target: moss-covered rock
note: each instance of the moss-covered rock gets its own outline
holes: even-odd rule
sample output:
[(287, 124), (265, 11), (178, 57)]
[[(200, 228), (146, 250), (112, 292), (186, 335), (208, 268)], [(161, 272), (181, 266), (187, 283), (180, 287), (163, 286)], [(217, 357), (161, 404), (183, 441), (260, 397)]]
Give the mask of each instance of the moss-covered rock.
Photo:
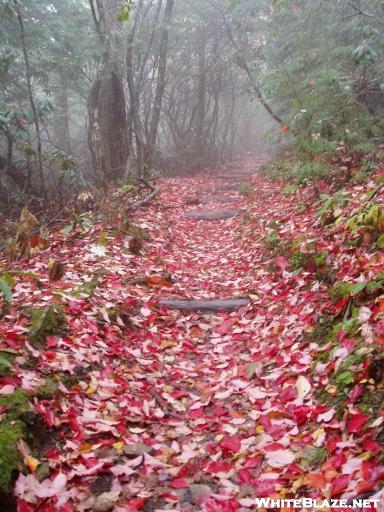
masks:
[(29, 339), (34, 343), (39, 344), (43, 344), (48, 336), (64, 334), (66, 327), (66, 318), (62, 306), (59, 304), (55, 304), (42, 308), (30, 308), (28, 311), (31, 317), (31, 324), (29, 332)]
[(14, 394), (0, 397), (0, 407), (7, 407), (7, 412), (0, 424), (0, 494), (7, 496), (10, 492), (15, 473), (22, 463), (17, 447), (17, 441), (24, 437), (25, 433), (25, 424), (20, 418), (22, 414), (31, 410), (31, 406), (29, 401), (28, 396), (25, 392), (18, 390)]
[(20, 456), (17, 447), (17, 441), (23, 437), (23, 426), (21, 422), (17, 422), (12, 425), (6, 421), (0, 424), (0, 491), (4, 493), (9, 492), (13, 476), (14, 471), (16, 471), (21, 462)]

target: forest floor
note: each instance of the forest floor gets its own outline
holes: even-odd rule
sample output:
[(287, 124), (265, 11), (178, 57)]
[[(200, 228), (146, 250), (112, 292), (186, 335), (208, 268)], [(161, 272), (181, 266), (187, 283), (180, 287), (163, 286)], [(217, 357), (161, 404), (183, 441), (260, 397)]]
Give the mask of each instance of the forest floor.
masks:
[[(341, 198), (317, 216), (320, 207), (310, 187), (296, 189), (257, 173), (262, 158), (239, 163), (210, 175), (160, 180), (161, 196), (134, 214), (135, 233), (141, 233), (143, 245), (132, 252), (132, 234), (118, 229), (114, 220), (99, 222), (83, 233), (50, 232), (49, 245), (26, 261), (2, 262), (3, 274), (12, 283), (12, 303), (0, 321), (0, 460), (0, 484), (5, 488), (14, 477), (15, 457), (20, 456), (24, 464), (15, 484), (19, 512), (84, 511), (109, 512), (180, 510), (184, 511), (231, 512), (257, 510), (255, 498), (311, 497), (320, 499), (380, 496), (384, 475), (383, 448), (384, 398), (384, 299), (382, 295), (384, 256), (372, 231), (381, 232), (381, 216), (374, 219), (371, 230), (348, 230), (344, 221), (330, 222), (327, 215), (346, 220), (383, 201), (379, 172), (362, 185), (349, 185), (339, 193)], [(160, 304), (160, 299), (248, 298), (250, 303), (232, 311), (179, 311)], [(192, 210), (212, 211), (238, 209), (238, 215), (224, 220), (199, 220), (184, 215)], [(205, 205), (189, 205), (188, 198), (209, 194), (234, 196), (234, 203), (209, 202)], [(65, 264), (65, 274), (55, 281), (48, 278), (52, 259)], [(11, 448), (17, 440), (17, 453)]]

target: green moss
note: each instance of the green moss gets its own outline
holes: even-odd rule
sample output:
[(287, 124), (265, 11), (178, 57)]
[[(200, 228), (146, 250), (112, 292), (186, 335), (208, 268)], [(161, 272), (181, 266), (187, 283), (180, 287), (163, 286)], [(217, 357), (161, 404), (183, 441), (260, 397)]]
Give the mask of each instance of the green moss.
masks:
[(384, 389), (378, 389), (373, 386), (368, 386), (359, 401), (359, 405), (362, 411), (363, 412), (370, 415), (373, 419), (377, 418), (383, 406), (384, 400)]
[(281, 242), (281, 239), (276, 232), (277, 231), (273, 231), (269, 233), (264, 237), (264, 243), (267, 249), (271, 251), (277, 248)]
[(246, 196), (250, 196), (256, 193), (253, 185), (250, 182), (240, 183), (239, 191), (240, 195)]
[(83, 284), (75, 288), (71, 293), (71, 294), (75, 296), (86, 297), (93, 297), (94, 294), (97, 287), (99, 283), (97, 278), (92, 280), (84, 282)]
[(21, 390), (17, 390), (14, 394), (4, 396), (0, 396), (0, 407), (7, 407), (9, 410), (6, 415), (6, 421), (14, 421), (19, 419), (20, 415), (24, 412), (31, 410), (30, 402), (27, 393)]
[(9, 370), (12, 366), (12, 364), (14, 357), (13, 355), (6, 353), (1, 353), (0, 351), (0, 376), (8, 375), (9, 371)]
[(64, 312), (61, 305), (55, 304), (42, 308), (30, 308), (29, 312), (31, 316), (31, 326), (29, 332), (29, 338), (33, 343), (40, 344), (44, 343), (46, 338), (51, 335), (57, 335), (65, 333), (66, 321)]
[(16, 444), (23, 436), (23, 426), (21, 422), (16, 422), (12, 425), (6, 421), (0, 422), (0, 490), (4, 492), (9, 492), (12, 479), (13, 472), (17, 469), (21, 462), (21, 459)]
[(325, 344), (333, 337), (334, 321), (333, 317), (321, 317), (318, 322), (313, 331), (308, 336), (310, 342), (316, 343), (321, 346)]
[(0, 397), (0, 407), (6, 406), (9, 410), (0, 424), (0, 490), (6, 493), (10, 491), (10, 486), (12, 481), (13, 473), (22, 463), (17, 447), (17, 441), (21, 439), (25, 434), (25, 424), (20, 420), (20, 416), (24, 413), (31, 410), (30, 402), (26, 393), (18, 389), (14, 394)]
[(293, 252), (289, 260), (289, 262), (293, 270), (294, 271), (305, 268), (309, 265), (313, 266), (318, 270), (322, 269), (323, 271), (326, 263), (327, 257), (326, 253), (322, 252), (312, 252), (312, 251), (312, 247), (308, 244), (307, 248), (310, 252), (303, 252), (299, 249)]
[(361, 363), (367, 358), (367, 354), (359, 354), (353, 353), (347, 357), (341, 364), (339, 367), (336, 378), (342, 374), (348, 370), (353, 366), (355, 366)]
[(41, 386), (38, 390), (37, 394), (40, 399), (48, 399), (52, 397), (56, 392), (58, 388), (58, 381), (51, 378), (48, 378), (43, 386)]
[(311, 468), (317, 468), (321, 466), (326, 459), (328, 454), (327, 449), (324, 447), (318, 447), (320, 448), (315, 448), (309, 456), (307, 460), (308, 463)]
[(336, 412), (336, 416), (338, 420), (341, 420), (343, 416), (348, 395), (350, 389), (349, 387), (339, 388), (335, 395), (332, 395), (323, 389), (318, 395), (318, 402), (321, 404), (327, 404), (330, 408), (334, 408)]

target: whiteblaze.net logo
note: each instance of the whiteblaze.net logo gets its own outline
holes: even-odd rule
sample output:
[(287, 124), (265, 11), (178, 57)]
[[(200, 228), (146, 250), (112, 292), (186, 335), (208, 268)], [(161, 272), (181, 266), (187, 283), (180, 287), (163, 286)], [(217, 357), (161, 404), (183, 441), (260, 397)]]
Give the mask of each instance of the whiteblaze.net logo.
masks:
[(319, 509), (367, 509), (374, 509), (378, 507), (380, 499), (370, 499), (336, 500), (337, 499), (323, 500), (318, 500), (309, 498), (293, 499), (283, 499), (259, 498), (255, 498), (255, 504), (257, 508), (264, 509), (280, 509), (284, 508), (301, 509), (310, 509), (314, 510)]

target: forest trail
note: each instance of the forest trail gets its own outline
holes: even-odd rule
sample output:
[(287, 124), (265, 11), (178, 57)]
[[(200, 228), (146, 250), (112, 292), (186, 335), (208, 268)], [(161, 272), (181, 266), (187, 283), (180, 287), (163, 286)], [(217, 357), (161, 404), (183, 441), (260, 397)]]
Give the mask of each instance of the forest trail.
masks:
[[(231, 512), (255, 510), (255, 498), (332, 497), (353, 497), (374, 489), (384, 470), (374, 458), (378, 448), (371, 429), (363, 430), (369, 418), (351, 405), (350, 415), (337, 418), (336, 409), (319, 401), (315, 391), (326, 386), (341, 352), (328, 362), (320, 356), (329, 349), (314, 337), (316, 315), (332, 307), (325, 284), (310, 267), (301, 273), (289, 271), (289, 262), (284, 252), (274, 256), (265, 241), (273, 228), (288, 240), (302, 236), (317, 238), (319, 228), (314, 220), (314, 206), (298, 212), (298, 195), (283, 192), (283, 184), (257, 176), (262, 159), (239, 163), (227, 172), (245, 172), (236, 179), (213, 175), (159, 180), (163, 194), (139, 213), (135, 223), (151, 236), (138, 256), (127, 252), (129, 238), (101, 224), (80, 238), (57, 234), (49, 248), (25, 264), (25, 270), (41, 275), (38, 281), (32, 276), (15, 286), (14, 301), (25, 306), (44, 307), (60, 299), (67, 318), (66, 336), (49, 336), (44, 347), (24, 345), (28, 322), (21, 312), (13, 310), (1, 327), (5, 343), (22, 354), (16, 361), (15, 374), (2, 383), (2, 395), (19, 386), (30, 393), (45, 436), (35, 463), (24, 454), (30, 474), (20, 475), (15, 487), (21, 512), (84, 511), (109, 512), (181, 510), (186, 511)], [(180, 311), (159, 305), (161, 300), (182, 299), (201, 300), (246, 298), (250, 302), (233, 311)], [(192, 198), (222, 194), (235, 198), (227, 207), (240, 213), (229, 220), (198, 220), (185, 215), (191, 211), (222, 211), (227, 205), (215, 198), (194, 206)], [(66, 274), (61, 282), (53, 283), (43, 277), (48, 260), (54, 257), (66, 263)], [(331, 243), (323, 237), (316, 242), (319, 253)], [(46, 479), (38, 478), (39, 467), (48, 470)], [(41, 391), (42, 384), (55, 388), (44, 396)], [(34, 359), (34, 366), (28, 366), (28, 357)], [(234, 190), (221, 192), (235, 183)], [(240, 187), (250, 195), (239, 195)]]

